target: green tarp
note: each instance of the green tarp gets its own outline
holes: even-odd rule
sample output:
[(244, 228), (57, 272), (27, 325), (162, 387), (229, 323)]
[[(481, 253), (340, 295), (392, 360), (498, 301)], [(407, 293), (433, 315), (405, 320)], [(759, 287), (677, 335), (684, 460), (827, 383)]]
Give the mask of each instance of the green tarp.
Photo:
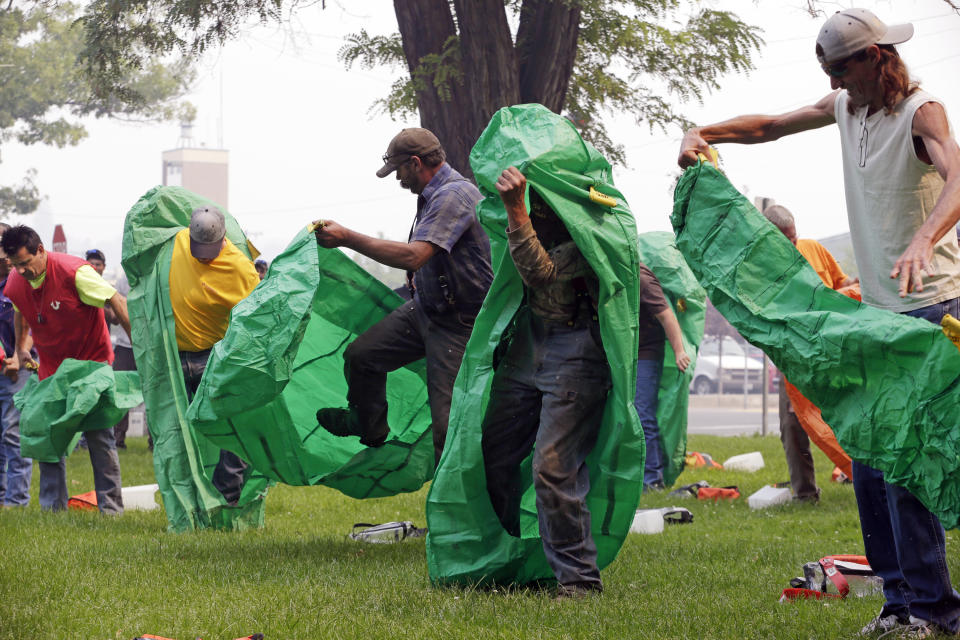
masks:
[[(177, 349), (174, 320), (169, 300), (169, 270), (175, 234), (189, 224), (191, 213), (196, 207), (217, 205), (180, 187), (155, 187), (146, 193), (128, 212), (124, 227), (122, 264), (131, 286), (128, 302), (134, 353), (141, 379), (149, 428), (154, 441), (154, 469), (171, 531), (182, 531), (201, 528), (240, 529), (263, 526), (264, 498), (269, 481), (262, 473), (249, 469), (237, 506), (229, 506), (210, 480), (219, 457), (219, 448), (205, 438), (199, 437), (187, 419), (187, 395)], [(235, 220), (225, 211), (228, 238), (249, 257), (250, 250), (244, 234)]]
[[(468, 343), (454, 391), (446, 445), (427, 502), (429, 576), (434, 583), (520, 583), (553, 578), (542, 549), (536, 517), (529, 457), (523, 466), (526, 484), (521, 507), (521, 538), (508, 536), (492, 509), (486, 487), (481, 448), (481, 424), (489, 398), (493, 353), (523, 300), (523, 285), (506, 248), (506, 214), (494, 185), (502, 170), (514, 164), (563, 221), (599, 278), (599, 319), (613, 381), (596, 447), (588, 459), (591, 486), (588, 500), (601, 568), (613, 561), (631, 524), (642, 486), (645, 441), (633, 404), (636, 374), (638, 293), (637, 268), (637, 240), (635, 222), (621, 193), (613, 186), (609, 162), (580, 138), (572, 123), (538, 105), (525, 105), (498, 110), (471, 152), (471, 165), (485, 199), (478, 205), (478, 215), (490, 238), (495, 277)], [(619, 204), (613, 209), (589, 201), (589, 187), (613, 196)]]
[(434, 457), (423, 359), (389, 374), (387, 385), (389, 437), (383, 448), (366, 448), (355, 437), (337, 438), (318, 426), (315, 413), (319, 407), (346, 407), (346, 384), (343, 372), (343, 352), (353, 339), (398, 306), (403, 300), (338, 250), (319, 249), (313, 234), (305, 228), (271, 264), (268, 276), (249, 297), (235, 306), (226, 336), (213, 349), (204, 378), (188, 414), (196, 429), (216, 445), (235, 452), (271, 479), (293, 485), (325, 484), (356, 498), (377, 497), (418, 490), (433, 475)]
[(668, 340), (665, 345), (664, 364), (658, 395), (657, 423), (659, 427), (661, 447), (664, 457), (664, 484), (671, 486), (683, 470), (687, 439), (687, 414), (690, 385), (696, 365), (697, 352), (704, 333), (706, 293), (676, 247), (674, 236), (668, 232), (649, 232), (638, 235), (639, 257), (657, 277), (680, 325), (686, 353), (690, 356), (691, 361), (686, 371), (681, 373), (676, 366), (675, 354)]
[(128, 410), (140, 404), (142, 400), (138, 373), (134, 372), (116, 372), (106, 363), (65, 359), (54, 374), (41, 381), (32, 375), (23, 389), (14, 396), (14, 404), (20, 411), (21, 452), (24, 456), (43, 462), (55, 462), (72, 451), (83, 432), (109, 428), (116, 424)]
[(886, 480), (909, 489), (950, 529), (960, 524), (960, 353), (938, 326), (930, 322), (869, 307), (827, 288), (791, 243), (750, 204), (716, 168), (704, 163), (686, 170), (677, 187), (672, 221), (677, 237), (677, 245), (719, 311), (748, 341), (764, 350), (792, 383), (821, 410), (825, 421), (833, 427), (841, 446), (853, 459), (885, 472)]
[[(192, 209), (209, 202), (181, 188), (157, 188), (146, 194), (128, 216), (124, 266), (131, 281), (131, 318), (135, 325), (134, 342), (145, 342), (136, 353), (139, 368), (153, 383), (145, 386), (149, 424), (161, 456), (155, 456), (155, 468), (173, 529), (203, 527), (238, 528), (263, 524), (262, 495), (271, 480), (296, 485), (326, 484), (356, 498), (385, 496), (419, 489), (433, 474), (433, 449), (423, 361), (418, 362), (388, 375), (390, 437), (384, 447), (372, 449), (361, 446), (357, 438), (336, 438), (317, 426), (315, 414), (319, 407), (346, 405), (346, 385), (343, 374), (343, 350), (352, 340), (403, 301), (338, 250), (319, 250), (313, 234), (304, 228), (271, 266), (268, 275), (250, 295), (234, 307), (225, 337), (213, 347), (198, 393), (188, 407), (177, 355), (167, 277), (174, 234), (188, 222)], [(227, 508), (208, 480), (220, 448), (236, 453), (252, 466), (238, 508)], [(234, 220), (228, 216), (228, 237), (243, 250), (248, 246)], [(163, 359), (145, 352), (152, 350), (163, 354)]]

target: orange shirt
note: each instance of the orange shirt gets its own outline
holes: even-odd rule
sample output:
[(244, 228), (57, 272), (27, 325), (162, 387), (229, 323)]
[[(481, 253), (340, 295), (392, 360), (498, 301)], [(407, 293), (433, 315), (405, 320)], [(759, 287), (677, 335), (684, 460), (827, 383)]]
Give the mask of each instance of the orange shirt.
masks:
[(847, 277), (834, 257), (823, 245), (813, 239), (799, 239), (796, 245), (797, 249), (814, 269), (825, 285), (833, 289), (840, 288)]

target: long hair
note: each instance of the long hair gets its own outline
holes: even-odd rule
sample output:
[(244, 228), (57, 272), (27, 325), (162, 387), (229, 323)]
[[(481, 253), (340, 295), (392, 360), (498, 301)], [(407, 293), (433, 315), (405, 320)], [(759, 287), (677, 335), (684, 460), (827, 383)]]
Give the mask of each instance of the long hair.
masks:
[[(878, 80), (882, 93), (882, 100), (885, 111), (888, 115), (892, 113), (896, 105), (902, 100), (919, 90), (919, 83), (911, 79), (906, 66), (896, 49), (894, 45), (877, 45), (879, 50), (877, 66), (879, 71)], [(848, 101), (847, 108), (849, 114), (853, 115), (856, 109)], [(858, 54), (858, 59), (866, 59), (866, 50)]]

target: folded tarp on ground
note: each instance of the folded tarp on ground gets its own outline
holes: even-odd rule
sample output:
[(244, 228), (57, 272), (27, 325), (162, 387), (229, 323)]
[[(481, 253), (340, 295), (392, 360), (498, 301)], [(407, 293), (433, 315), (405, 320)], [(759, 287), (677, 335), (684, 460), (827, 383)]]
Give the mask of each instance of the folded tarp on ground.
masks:
[(269, 273), (251, 295), (234, 307), (226, 336), (213, 348), (203, 379), (188, 414), (196, 429), (217, 446), (233, 451), (271, 479), (293, 485), (325, 484), (356, 498), (377, 497), (418, 490), (433, 475), (434, 457), (423, 359), (388, 374), (387, 391), (390, 434), (385, 446), (367, 449), (356, 437), (335, 437), (317, 425), (316, 410), (322, 407), (345, 407), (347, 387), (343, 371), (343, 350), (357, 336), (401, 304), (402, 299), (338, 250), (319, 249), (313, 233), (304, 228), (284, 252), (271, 263)]
[(687, 370), (681, 373), (676, 366), (675, 356), (669, 341), (665, 342), (663, 371), (658, 396), (657, 421), (664, 460), (663, 479), (667, 486), (672, 485), (683, 470), (687, 439), (687, 414), (690, 386), (697, 360), (697, 351), (704, 335), (706, 293), (676, 247), (674, 236), (668, 232), (648, 232), (638, 235), (639, 257), (657, 277), (680, 325), (685, 349), (691, 360)]
[(934, 323), (872, 308), (827, 288), (791, 243), (711, 166), (703, 163), (686, 171), (676, 189), (672, 220), (679, 248), (717, 308), (745, 338), (765, 351), (793, 384), (822, 410), (824, 420), (832, 426), (842, 447), (851, 458), (883, 471), (888, 481), (909, 489), (950, 529), (960, 524), (960, 353)]
[[(509, 536), (494, 513), (487, 491), (481, 446), (481, 428), (493, 375), (493, 354), (523, 301), (523, 285), (506, 247), (506, 213), (494, 185), (502, 170), (514, 164), (562, 220), (600, 280), (599, 315), (602, 338), (613, 378), (596, 447), (588, 458), (591, 486), (587, 500), (601, 568), (614, 560), (629, 529), (641, 493), (645, 443), (633, 403), (636, 373), (638, 305), (636, 224), (621, 193), (612, 184), (610, 164), (579, 136), (572, 123), (539, 105), (525, 105), (498, 110), (471, 152), (471, 165), (485, 199), (478, 206), (479, 217), (490, 238), (495, 277), (469, 340), (454, 390), (446, 446), (427, 500), (428, 539), (427, 550), (430, 578), (435, 584), (520, 583), (553, 578), (539, 536), (529, 456), (523, 465), (524, 491), (521, 507), (521, 538)], [(617, 199), (615, 209), (590, 201), (590, 186)]]
[(176, 341), (174, 320), (169, 298), (169, 271), (175, 235), (189, 224), (192, 211), (199, 206), (213, 206), (225, 213), (227, 238), (249, 257), (253, 257), (247, 240), (236, 221), (214, 203), (180, 187), (155, 187), (146, 193), (128, 212), (124, 227), (122, 264), (131, 286), (128, 302), (134, 353), (141, 381), (149, 428), (154, 441), (154, 469), (171, 530), (176, 531), (205, 528), (240, 529), (263, 526), (264, 498), (270, 480), (254, 469), (248, 469), (244, 486), (236, 506), (229, 506), (210, 480), (220, 455), (218, 447), (196, 433), (186, 417), (188, 402)]
[(116, 372), (106, 363), (66, 359), (54, 374), (41, 381), (32, 375), (23, 389), (14, 396), (14, 404), (20, 411), (21, 452), (24, 456), (43, 462), (55, 462), (72, 451), (83, 432), (109, 428), (116, 424), (128, 410), (138, 405), (143, 401), (137, 372)]

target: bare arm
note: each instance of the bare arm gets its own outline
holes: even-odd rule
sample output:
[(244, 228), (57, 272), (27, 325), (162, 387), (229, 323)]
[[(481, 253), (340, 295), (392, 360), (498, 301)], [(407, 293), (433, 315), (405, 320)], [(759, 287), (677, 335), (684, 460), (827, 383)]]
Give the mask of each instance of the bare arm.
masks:
[(35, 369), (39, 366), (30, 354), (30, 350), (33, 344), (32, 338), (29, 333), (29, 327), (25, 319), (19, 311), (15, 311), (14, 318), (14, 331), (15, 337), (13, 353), (5, 362), (4, 375), (15, 381), (18, 375), (19, 369), (23, 367), (30, 369)]
[(686, 370), (690, 363), (690, 358), (686, 353), (683, 343), (682, 334), (677, 318), (671, 309), (668, 308), (661, 312), (654, 315), (662, 326), (674, 352), (677, 367), (682, 373)]
[(331, 220), (315, 221), (317, 242), (326, 248), (347, 247), (383, 264), (392, 267), (415, 272), (432, 257), (438, 249), (437, 245), (424, 241), (400, 242), (376, 238), (351, 230)]
[(707, 154), (709, 145), (727, 142), (745, 144), (753, 144), (773, 141), (785, 136), (835, 123), (834, 106), (838, 92), (834, 91), (814, 104), (780, 115), (743, 115), (718, 123), (701, 127), (695, 127), (687, 131), (682, 141), (678, 163), (682, 168), (696, 164), (700, 153)]
[(127, 334), (131, 338), (131, 330), (126, 301), (125, 297), (119, 293), (115, 293), (107, 302), (107, 304), (116, 316), (118, 322)]
[(890, 278), (900, 277), (899, 293), (902, 298), (914, 290), (923, 291), (922, 277), (931, 275), (932, 270), (930, 262), (935, 245), (948, 231), (952, 231), (960, 219), (960, 147), (951, 134), (943, 107), (937, 103), (930, 102), (921, 106), (915, 113), (913, 123), (913, 135), (921, 139), (931, 162), (946, 183), (930, 215), (916, 232), (907, 248), (895, 263)]

